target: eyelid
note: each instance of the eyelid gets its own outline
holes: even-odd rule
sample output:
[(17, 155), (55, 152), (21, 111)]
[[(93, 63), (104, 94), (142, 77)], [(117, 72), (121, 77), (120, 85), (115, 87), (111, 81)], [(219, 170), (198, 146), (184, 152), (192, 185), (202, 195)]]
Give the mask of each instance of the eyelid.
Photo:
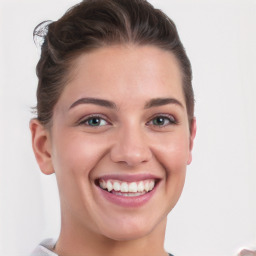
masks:
[[(170, 120), (170, 124), (169, 125), (174, 125), (178, 124), (178, 122), (174, 115), (162, 113), (158, 113), (156, 114), (150, 118), (150, 120), (146, 123), (148, 124), (156, 118), (159, 117), (164, 117)], [(167, 126), (168, 125), (161, 126), (159, 124), (159, 128)]]
[[(111, 125), (111, 123), (108, 118), (104, 115), (96, 113), (95, 114), (91, 114), (84, 116), (77, 121), (77, 125), (84, 125), (85, 122), (89, 120), (89, 119), (94, 117), (102, 119), (107, 122), (107, 125)], [(147, 125), (154, 120), (154, 118), (160, 117), (164, 117), (170, 120), (170, 123), (168, 125), (175, 125), (179, 123), (178, 122), (174, 115), (162, 113), (158, 113), (154, 115), (153, 115), (146, 124)], [(159, 128), (167, 126), (167, 125), (161, 126), (159, 124)], [(157, 125), (153, 125), (156, 126), (158, 126)]]
[(100, 114), (91, 114), (89, 115), (83, 116), (83, 117), (79, 119), (77, 123), (78, 125), (82, 125), (91, 118), (95, 117), (98, 118), (102, 119), (108, 123), (109, 124), (111, 124), (108, 119), (108, 117), (107, 119), (104, 115)]

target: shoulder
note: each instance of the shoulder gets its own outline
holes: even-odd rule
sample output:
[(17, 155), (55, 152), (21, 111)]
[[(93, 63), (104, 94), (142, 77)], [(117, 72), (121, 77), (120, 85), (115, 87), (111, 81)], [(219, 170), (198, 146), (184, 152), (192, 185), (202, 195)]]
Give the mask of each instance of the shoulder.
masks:
[(31, 256), (59, 256), (53, 252), (52, 249), (54, 248), (56, 241), (53, 239), (46, 239), (40, 243), (33, 251), (30, 255)]
[[(31, 256), (58, 256), (57, 254), (52, 251), (55, 245), (56, 241), (53, 239), (46, 239), (40, 243), (34, 250), (30, 255)], [(175, 256), (169, 253), (168, 255), (171, 256)]]

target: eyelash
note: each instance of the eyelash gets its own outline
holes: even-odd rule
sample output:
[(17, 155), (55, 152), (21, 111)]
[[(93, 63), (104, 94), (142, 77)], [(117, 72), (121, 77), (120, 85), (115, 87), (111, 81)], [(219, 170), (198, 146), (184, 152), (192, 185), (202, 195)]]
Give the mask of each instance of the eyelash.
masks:
[(157, 126), (157, 127), (162, 128), (168, 125), (174, 125), (178, 124), (178, 123), (175, 118), (171, 115), (167, 114), (158, 114), (156, 115), (152, 118), (151, 119), (147, 124), (148, 124), (154, 120), (156, 120), (156, 118), (162, 118), (166, 120), (168, 120), (168, 124), (162, 125), (155, 125), (154, 124), (152, 125)]
[(105, 117), (98, 114), (92, 114), (94, 115), (90, 115), (85, 118), (87, 119), (83, 119), (83, 120), (79, 122), (79, 125), (84, 125), (94, 127), (96, 128), (101, 126), (92, 126), (87, 123), (94, 118), (97, 119), (104, 120), (108, 125), (109, 123), (110, 122), (106, 121), (106, 118)]
[[(155, 115), (153, 118), (152, 117), (148, 123), (147, 121), (147, 125), (154, 121), (157, 118), (162, 118), (168, 121), (168, 124), (160, 125), (152, 125), (161, 128), (162, 128), (168, 125), (174, 125), (178, 124), (178, 123), (175, 118), (171, 115), (167, 114), (157, 114), (159, 115)], [(103, 120), (108, 124), (110, 124), (111, 123), (107, 121), (105, 117), (98, 114), (92, 114), (94, 115), (87, 116), (86, 119), (84, 119), (77, 124), (82, 125), (84, 125), (97, 128), (103, 125), (98, 126), (97, 124), (96, 126), (90, 125), (87, 123), (91, 120), (93, 120), (93, 118), (98, 119), (102, 121)]]

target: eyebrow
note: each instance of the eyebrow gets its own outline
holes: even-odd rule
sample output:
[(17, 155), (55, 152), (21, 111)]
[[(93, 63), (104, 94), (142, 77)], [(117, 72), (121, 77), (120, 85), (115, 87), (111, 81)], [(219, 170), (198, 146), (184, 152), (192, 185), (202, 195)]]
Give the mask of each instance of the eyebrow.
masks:
[(117, 109), (117, 107), (115, 103), (107, 100), (95, 98), (81, 98), (79, 99), (72, 104), (69, 109), (73, 108), (74, 107), (81, 104), (93, 104), (109, 108), (113, 109)]
[[(69, 108), (70, 109), (71, 109), (78, 105), (83, 104), (92, 104), (101, 106), (113, 109), (117, 109), (117, 107), (115, 103), (111, 101), (97, 98), (80, 98), (72, 104)], [(184, 108), (184, 107), (181, 102), (174, 98), (155, 98), (150, 100), (145, 104), (144, 109), (161, 106), (169, 104), (174, 104)]]
[(165, 105), (170, 104), (174, 104), (179, 106), (183, 108), (184, 108), (184, 107), (181, 102), (174, 98), (154, 98), (156, 99), (152, 99), (146, 103), (144, 108), (147, 109), (152, 107), (156, 107)]

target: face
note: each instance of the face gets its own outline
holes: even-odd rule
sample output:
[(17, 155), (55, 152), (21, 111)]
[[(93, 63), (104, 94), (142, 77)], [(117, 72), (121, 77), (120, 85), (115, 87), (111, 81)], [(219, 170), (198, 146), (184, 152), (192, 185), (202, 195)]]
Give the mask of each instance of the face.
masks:
[(174, 206), (180, 196), (184, 183), (187, 164), (191, 162), (191, 152), (192, 144), (195, 133), (195, 123), (192, 124), (192, 131), (190, 135), (186, 105), (182, 89), (182, 81), (180, 69), (174, 56), (169, 52), (164, 51), (153, 46), (134, 46), (130, 45), (105, 47), (83, 55), (76, 60), (72, 72), (72, 78), (65, 88), (54, 109), (53, 122), (51, 129), (45, 142), (45, 153), (47, 150), (47, 158), (41, 159), (37, 157), (40, 166), (47, 173), (55, 172), (57, 179), (60, 195), (62, 214), (65, 223), (76, 225), (83, 228), (91, 233), (117, 240), (127, 240), (142, 237), (152, 232), (165, 221), (168, 213)]

